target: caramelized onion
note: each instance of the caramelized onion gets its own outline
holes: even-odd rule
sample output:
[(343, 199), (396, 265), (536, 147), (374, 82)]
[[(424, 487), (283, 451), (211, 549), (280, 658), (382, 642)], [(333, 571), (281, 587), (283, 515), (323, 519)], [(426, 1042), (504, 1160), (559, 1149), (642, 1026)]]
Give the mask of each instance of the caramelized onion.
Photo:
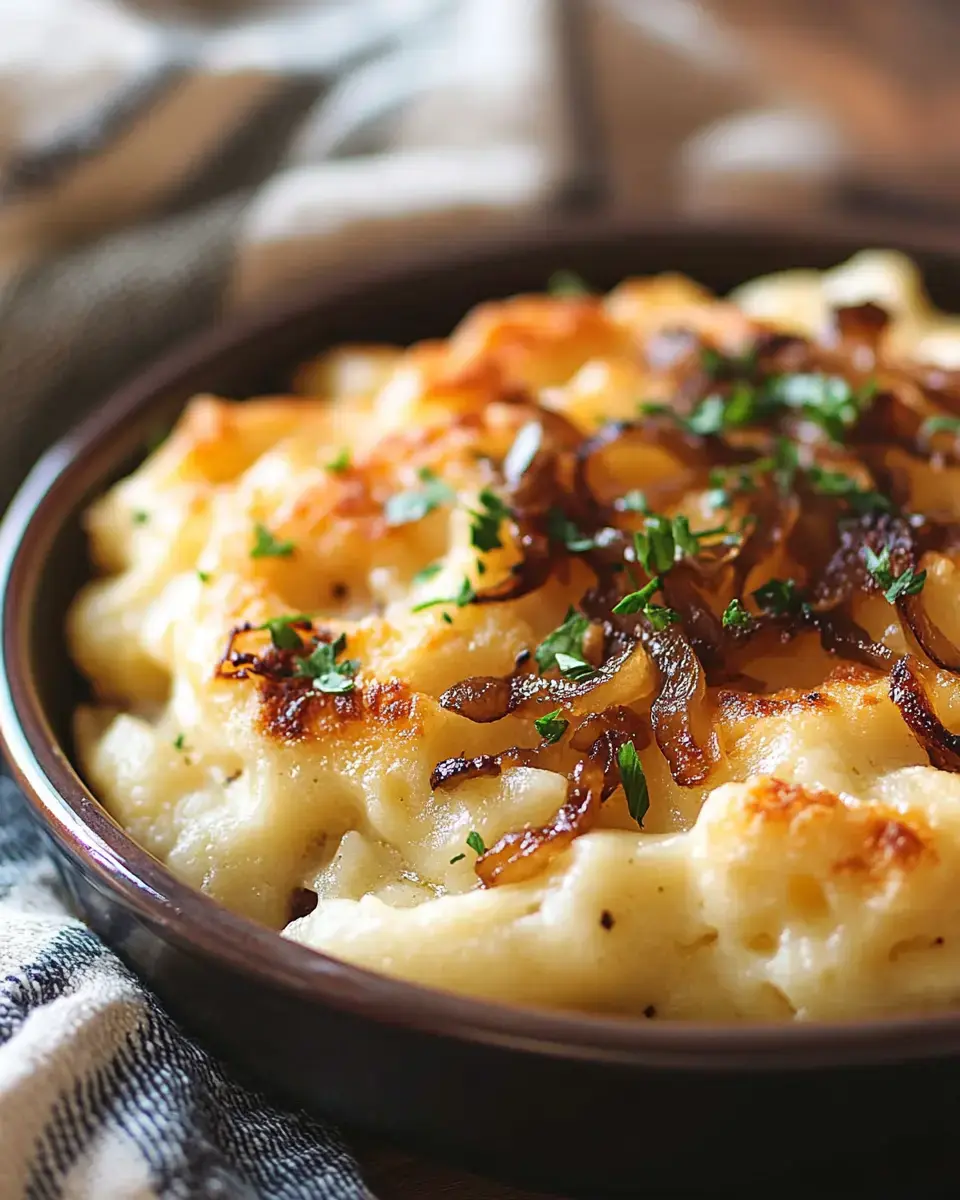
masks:
[(672, 625), (663, 631), (649, 635), (645, 643), (647, 650), (660, 673), (661, 689), (651, 708), (651, 724), (657, 744), (666, 760), (674, 780), (679, 786), (694, 786), (705, 779), (716, 760), (717, 752), (715, 738), (705, 739), (695, 731), (694, 725), (707, 727), (709, 717), (705, 692), (705, 680), (702, 667), (687, 638), (676, 626)]
[(818, 630), (823, 648), (844, 658), (881, 671), (888, 670), (893, 660), (893, 654), (887, 646), (873, 641), (867, 632), (841, 609), (825, 613), (812, 613), (808, 620)]
[(476, 860), (475, 871), (483, 887), (523, 882), (542, 872), (558, 854), (567, 848), (576, 837), (586, 832), (594, 825), (600, 810), (602, 779), (602, 772), (598, 765), (583, 759), (577, 766), (569, 783), (565, 801), (548, 824), (508, 833)]
[(918, 673), (916, 660), (909, 654), (897, 660), (891, 673), (890, 688), (890, 698), (897, 707), (908, 727), (926, 751), (933, 766), (956, 773), (960, 770), (960, 735), (949, 732), (934, 712), (928, 695)]
[(439, 702), (441, 706), (477, 723), (487, 723), (499, 720), (524, 706), (540, 701), (567, 703), (586, 695), (613, 677), (636, 647), (635, 640), (606, 660), (591, 678), (577, 682), (561, 678), (540, 676), (528, 673), (519, 673), (506, 677), (481, 676), (468, 678), (453, 685), (440, 696)]
[(898, 608), (905, 625), (925, 655), (938, 667), (951, 673), (960, 674), (960, 649), (953, 641), (931, 618), (927, 610), (924, 592), (901, 597), (898, 602)]

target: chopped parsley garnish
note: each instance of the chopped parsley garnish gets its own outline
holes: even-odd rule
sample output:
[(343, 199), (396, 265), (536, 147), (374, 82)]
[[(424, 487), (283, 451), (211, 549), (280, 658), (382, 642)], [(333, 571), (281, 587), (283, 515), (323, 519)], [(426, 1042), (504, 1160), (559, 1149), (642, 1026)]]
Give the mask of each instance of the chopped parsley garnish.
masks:
[(288, 557), (293, 554), (295, 547), (293, 541), (284, 541), (277, 539), (265, 525), (257, 522), (254, 529), (255, 539), (254, 544), (250, 551), (250, 558), (273, 557)]
[(550, 276), (547, 285), (547, 290), (552, 296), (565, 297), (583, 296), (592, 294), (589, 285), (574, 271), (567, 269), (559, 269)]
[(557, 652), (555, 656), (555, 663), (562, 675), (574, 682), (584, 682), (594, 678), (598, 672), (593, 666), (578, 657), (561, 652)]
[(713, 347), (705, 346), (700, 349), (700, 367), (711, 379), (716, 380), (722, 377), (734, 377), (753, 374), (757, 364), (757, 351), (753, 345), (739, 355), (726, 355)]
[(198, 568), (196, 573), (199, 580), (202, 584), (209, 583), (212, 577), (210, 573), (199, 569)]
[(772, 578), (752, 593), (753, 598), (762, 610), (773, 615), (781, 615), (798, 610), (801, 604), (798, 587), (792, 579), (782, 579)]
[(670, 624), (680, 622), (680, 616), (676, 611), (668, 607), (650, 603), (650, 598), (661, 586), (661, 579), (656, 575), (649, 583), (642, 588), (626, 595), (613, 607), (613, 614), (622, 615), (642, 612), (656, 632), (660, 632)]
[(542, 673), (557, 664), (557, 655), (561, 653), (570, 658), (582, 661), (583, 647), (583, 639), (590, 623), (587, 617), (576, 611), (571, 605), (562, 624), (548, 635), (535, 651), (535, 657), (539, 668)]
[(691, 531), (688, 518), (680, 515), (671, 519), (656, 514), (645, 517), (643, 530), (634, 533), (633, 546), (636, 559), (650, 575), (662, 574), (669, 570), (677, 559), (689, 555), (694, 556), (699, 553), (701, 539), (725, 533), (726, 529), (722, 527), (696, 532)]
[(359, 662), (355, 660), (345, 660), (339, 664), (336, 660), (346, 647), (346, 636), (342, 634), (333, 643), (319, 642), (309, 655), (296, 661), (294, 669), (296, 675), (310, 678), (314, 689), (327, 693), (340, 694), (350, 692), (355, 686), (353, 677), (359, 668)]
[(926, 571), (915, 573), (911, 567), (907, 568), (897, 577), (892, 572), (889, 546), (884, 546), (880, 554), (876, 553), (866, 545), (863, 549), (863, 557), (870, 575), (883, 591), (884, 596), (889, 603), (895, 604), (900, 597), (918, 594), (925, 587)]
[(533, 421), (526, 424), (519, 430), (511, 447), (504, 458), (502, 466), (504, 475), (509, 483), (516, 484), (529, 468), (541, 447), (543, 431), (540, 422)]
[(511, 516), (511, 510), (495, 492), (488, 488), (483, 488), (478, 495), (479, 511), (470, 510), (471, 522), (470, 530), (472, 546), (483, 553), (503, 546), (499, 534), (500, 526), (503, 521)]
[(185, 734), (181, 731), (174, 740), (173, 745), (176, 750), (181, 752), (185, 750)]
[(655, 576), (642, 588), (626, 595), (613, 607), (613, 613), (620, 615), (632, 614), (644, 610), (652, 596), (661, 586), (661, 580), (659, 576)]
[(413, 582), (419, 584), (430, 580), (440, 573), (444, 565), (440, 562), (433, 562), (424, 567), (413, 576)]
[(749, 627), (752, 622), (752, 618), (739, 599), (734, 598), (728, 604), (722, 616), (722, 626), (726, 628), (731, 627), (740, 629)]
[(464, 853), (460, 853), (449, 859), (450, 865), (457, 864), (455, 863), (462, 861), (466, 857)]
[(660, 574), (670, 569), (674, 562), (675, 554), (675, 542), (672, 525), (668, 518), (654, 515), (645, 518), (643, 530), (635, 532), (633, 540), (635, 557), (649, 575)]
[[(723, 398), (716, 394), (711, 394), (701, 401), (684, 423), (690, 432), (703, 436), (708, 436), (720, 434), (728, 424), (734, 424), (732, 420), (728, 421), (726, 414), (726, 406)], [(748, 389), (747, 394), (752, 395), (752, 391)]]
[(802, 415), (818, 424), (833, 441), (842, 442), (846, 433), (857, 421), (865, 404), (874, 396), (876, 388), (872, 383), (858, 390), (842, 377), (813, 373), (798, 373), (779, 376), (766, 382), (764, 391), (774, 403), (801, 411)]
[(456, 494), (451, 487), (428, 468), (424, 467), (417, 472), (423, 487), (395, 494), (388, 499), (384, 507), (384, 511), (388, 525), (395, 526), (416, 522), (443, 505), (453, 503), (456, 499)]
[(798, 450), (794, 443), (783, 437), (777, 439), (771, 464), (773, 479), (781, 495), (786, 495), (792, 490), (799, 463)]
[(643, 613), (655, 632), (661, 632), (670, 624), (679, 623), (681, 619), (679, 614), (671, 608), (665, 606), (648, 604), (643, 608)]
[(326, 470), (332, 473), (339, 474), (343, 473), (349, 470), (351, 465), (351, 458), (349, 448), (343, 446), (334, 457), (325, 464)]
[(486, 846), (482, 837), (477, 831), (471, 831), (466, 838), (466, 843), (469, 848), (475, 851), (478, 856), (484, 854), (486, 850)]
[(698, 537), (703, 536), (691, 532), (688, 519), (684, 516), (678, 516), (673, 519), (672, 528), (676, 549), (683, 556), (696, 556), (699, 551)]
[(942, 432), (949, 433), (955, 436), (960, 434), (960, 417), (946, 416), (935, 416), (924, 420), (920, 430), (921, 437), (929, 437)]
[(133, 524), (141, 525), (147, 523), (149, 520), (149, 512), (142, 510), (135, 510), (132, 515)]
[(437, 597), (421, 602), (413, 607), (411, 611), (419, 612), (435, 606), (452, 604), (458, 607), (464, 607), (472, 603), (476, 598), (476, 593), (469, 579), (465, 577), (458, 592), (454, 597)]
[(783, 409), (797, 410), (803, 417), (816, 422), (833, 441), (842, 442), (847, 430), (855, 424), (865, 406), (876, 392), (873, 383), (857, 390), (842, 377), (815, 373), (796, 373), (775, 376), (759, 383), (739, 379), (732, 383), (727, 396), (713, 392), (703, 398), (688, 417), (682, 418), (666, 406), (654, 406), (658, 411), (671, 415), (690, 432), (702, 436), (714, 436), (768, 419)]
[(548, 535), (552, 541), (562, 544), (571, 553), (581, 553), (593, 549), (597, 544), (596, 537), (585, 534), (572, 522), (560, 508), (553, 506), (547, 512), (547, 529)]
[(272, 618), (254, 628), (269, 632), (272, 643), (277, 649), (286, 650), (296, 650), (301, 648), (303, 642), (293, 626), (302, 626), (306, 630), (312, 627), (312, 620), (310, 616), (303, 614), (293, 614)]
[(812, 488), (818, 493), (843, 499), (856, 514), (862, 515), (892, 511), (893, 505), (887, 497), (876, 491), (863, 488), (848, 476), (840, 472), (829, 471), (813, 465), (807, 472)]
[(616, 506), (620, 511), (635, 512), (646, 514), (650, 513), (645, 494), (644, 492), (635, 489), (628, 492), (616, 502)]
[(558, 708), (552, 712), (536, 719), (534, 723), (537, 731), (547, 744), (554, 744), (562, 738), (569, 725), (569, 721), (561, 716), (562, 710)]
[(630, 815), (642, 829), (643, 819), (649, 808), (649, 793), (644, 771), (635, 746), (632, 742), (625, 742), (620, 747), (617, 754), (617, 759), (620, 777)]

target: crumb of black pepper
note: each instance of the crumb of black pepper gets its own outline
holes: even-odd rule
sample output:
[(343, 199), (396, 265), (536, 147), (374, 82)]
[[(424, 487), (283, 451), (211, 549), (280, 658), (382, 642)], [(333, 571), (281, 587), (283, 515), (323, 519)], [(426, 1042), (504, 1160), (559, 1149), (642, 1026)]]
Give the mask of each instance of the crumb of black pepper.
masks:
[(657, 889), (658, 893), (662, 893), (664, 892), (664, 888), (661, 884)]
[(224, 784), (230, 784), (239, 779), (242, 774), (242, 769), (238, 768), (224, 779)]
[(944, 944), (944, 938), (941, 936), (937, 936), (934, 940), (933, 944), (936, 946), (940, 946)]
[(648, 1005), (643, 1011), (644, 1018), (653, 1019), (656, 1015), (656, 1009), (654, 1005)]
[(603, 910), (600, 919), (600, 925), (606, 930), (612, 929), (615, 923), (613, 915), (607, 910)]
[(340, 600), (344, 599), (348, 596), (349, 589), (347, 584), (340, 582), (335, 582), (332, 586), (331, 590), (334, 598)]
[(523, 649), (515, 656), (515, 666), (519, 667), (525, 665), (529, 660), (531, 656), (531, 651), (528, 649)]

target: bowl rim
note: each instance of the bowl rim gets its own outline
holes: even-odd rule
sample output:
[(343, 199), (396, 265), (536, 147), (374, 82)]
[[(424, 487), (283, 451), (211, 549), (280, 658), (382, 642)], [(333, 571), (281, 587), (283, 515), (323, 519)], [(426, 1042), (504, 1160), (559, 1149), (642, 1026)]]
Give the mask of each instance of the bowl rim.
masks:
[(227, 909), (177, 878), (119, 827), (84, 784), (49, 726), (32, 677), (29, 607), (48, 546), (63, 520), (62, 501), (75, 495), (83, 480), (94, 482), (119, 428), (137, 419), (190, 372), (224, 359), (249, 340), (263, 338), (345, 294), (387, 288), (413, 268), (442, 264), (464, 270), (481, 259), (559, 242), (588, 248), (621, 236), (635, 238), (675, 237), (694, 228), (700, 236), (738, 240), (762, 232), (847, 255), (858, 246), (895, 244), (907, 251), (960, 261), (960, 240), (909, 234), (889, 224), (731, 221), (621, 221), (555, 221), (459, 242), (428, 254), (400, 255), (367, 269), (334, 271), (321, 282), (282, 301), (227, 319), (172, 349), (118, 389), (41, 457), (16, 493), (0, 526), (0, 744), (34, 813), (63, 850), (148, 925), (161, 928), (166, 939), (237, 974), (321, 1006), (343, 1009), (363, 1018), (437, 1036), (565, 1059), (655, 1069), (747, 1072), (878, 1065), (960, 1053), (960, 1012), (896, 1016), (843, 1022), (765, 1024), (658, 1021), (514, 1005), (431, 988), (378, 973), (309, 949)]

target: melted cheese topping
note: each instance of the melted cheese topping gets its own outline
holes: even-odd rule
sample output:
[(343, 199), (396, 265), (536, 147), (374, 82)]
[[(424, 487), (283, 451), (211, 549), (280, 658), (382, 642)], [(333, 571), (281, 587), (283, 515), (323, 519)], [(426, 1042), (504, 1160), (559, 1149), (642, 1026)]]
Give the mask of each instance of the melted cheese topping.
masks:
[[(816, 334), (833, 303), (877, 299), (894, 314), (888, 346), (948, 366), (960, 362), (960, 326), (929, 307), (910, 262), (876, 252), (823, 275), (796, 271), (747, 284), (726, 303), (679, 276), (627, 281), (603, 299), (526, 296), (478, 307), (448, 339), (409, 348), (345, 347), (301, 368), (296, 395), (234, 403), (206, 395), (193, 400), (170, 437), (135, 472), (94, 503), (85, 520), (99, 577), (80, 593), (69, 616), (70, 647), (96, 698), (76, 714), (76, 736), (84, 775), (122, 826), (182, 879), (300, 943), (409, 980), (503, 1000), (649, 1016), (746, 1019), (829, 1018), (955, 1004), (960, 996), (960, 912), (954, 885), (960, 861), (960, 778), (933, 768), (874, 673), (839, 670), (812, 635), (800, 635), (766, 672), (780, 690), (769, 696), (716, 692), (719, 762), (702, 786), (679, 788), (654, 743), (641, 752), (652, 804), (640, 832), (619, 787), (603, 806), (598, 824), (529, 881), (478, 888), (466, 835), (476, 830), (488, 847), (509, 831), (550, 821), (566, 795), (563, 775), (529, 766), (432, 792), (429, 774), (441, 759), (539, 744), (530, 715), (477, 725), (438, 703), (444, 690), (467, 675), (504, 676), (560, 622), (592, 578), (575, 559), (544, 587), (518, 600), (480, 606), (415, 606), (479, 584), (469, 513), (529, 414), (510, 401), (523, 388), (588, 432), (665, 391), (640, 349), (656, 330), (689, 327), (734, 352), (765, 322)], [(233, 626), (299, 612), (347, 637), (347, 655), (360, 664), (353, 693), (315, 696), (307, 707), (268, 702), (253, 679), (222, 679), (215, 670)], [(621, 704), (649, 712), (657, 671), (641, 652), (574, 710)], [(396, 493), (422, 488), (425, 469), (456, 491), (456, 499), (407, 524), (388, 525), (383, 506)], [(597, 486), (608, 500), (669, 470), (656, 446), (625, 452)], [(943, 558), (926, 585), (943, 630), (960, 641), (953, 563)], [(902, 633), (882, 600), (870, 599), (857, 615), (873, 634), (902, 653)], [(484, 586), (506, 577), (517, 553), (508, 544), (485, 555)], [(945, 722), (960, 720), (960, 701), (944, 676), (937, 701)], [(258, 523), (290, 552), (252, 557)], [(683, 502), (694, 528), (710, 525), (712, 515), (696, 495)], [(299, 888), (317, 894), (315, 911), (291, 920)]]

